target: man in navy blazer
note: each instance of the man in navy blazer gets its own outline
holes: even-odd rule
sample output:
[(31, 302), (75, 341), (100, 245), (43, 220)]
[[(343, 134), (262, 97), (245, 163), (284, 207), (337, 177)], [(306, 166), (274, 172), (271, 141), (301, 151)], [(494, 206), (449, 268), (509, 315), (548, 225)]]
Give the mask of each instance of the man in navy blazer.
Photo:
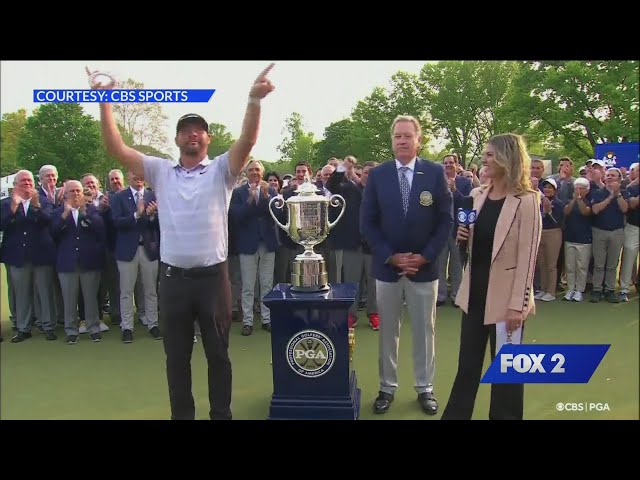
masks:
[(81, 289), (84, 303), (86, 327), (92, 342), (101, 342), (98, 293), (102, 271), (104, 267), (106, 244), (106, 235), (105, 224), (101, 212), (85, 198), (80, 181), (70, 180), (65, 185), (67, 199), (62, 207), (57, 208), (52, 214), (52, 232), (58, 244), (56, 266), (62, 292), (65, 316), (65, 331), (67, 338), (67, 344), (77, 344), (79, 332), (78, 313), (78, 293)]
[(438, 406), (433, 390), (433, 381), (435, 368), (434, 331), (438, 276), (437, 258), (449, 236), (453, 225), (452, 194), (447, 184), (442, 166), (416, 157), (421, 145), (421, 126), (416, 118), (408, 116), (398, 116), (392, 124), (392, 142), (395, 159), (384, 163), (370, 171), (361, 209), (361, 229), (373, 252), (372, 275), (375, 279), (380, 320), (379, 337), (379, 365), (380, 387), (374, 406), (374, 413), (384, 413), (388, 411), (398, 385), (397, 367), (400, 327), (403, 305), (405, 301), (411, 322), (413, 341), (413, 363), (419, 404), (424, 412), (431, 415), (436, 414)]
[(130, 187), (114, 194), (110, 200), (112, 222), (116, 230), (115, 247), (114, 255), (118, 266), (120, 283), (120, 305), (122, 340), (126, 344), (133, 342), (133, 299), (136, 282), (140, 274), (144, 294), (145, 314), (149, 331), (154, 339), (162, 339), (158, 324), (157, 295), (157, 283), (159, 263), (159, 226), (155, 202), (156, 198), (154, 192), (144, 188), (144, 179), (128, 171), (127, 177)]
[(16, 308), (16, 326), (19, 332), (12, 338), (11, 343), (19, 343), (31, 337), (34, 291), (40, 302), (39, 320), (47, 340), (56, 340), (54, 330), (56, 323), (54, 311), (52, 283), (54, 273), (55, 245), (49, 229), (53, 205), (45, 198), (41, 197), (35, 188), (33, 174), (27, 170), (21, 170), (15, 175), (13, 195), (2, 200), (0, 204), (0, 227), (3, 232), (3, 240), (0, 249), (0, 261), (7, 266), (15, 294)]
[(446, 302), (448, 289), (447, 280), (448, 275), (451, 279), (451, 292), (450, 297), (453, 305), (457, 307), (455, 300), (462, 278), (462, 263), (458, 246), (456, 241), (457, 225), (457, 215), (454, 213), (461, 207), (462, 199), (467, 196), (469, 196), (472, 189), (472, 183), (469, 179), (457, 174), (458, 160), (458, 155), (453, 152), (444, 156), (443, 163), (446, 179), (453, 196), (454, 223), (451, 234), (446, 242), (438, 259), (439, 276), (437, 306), (443, 305)]
[[(40, 195), (41, 204), (44, 204), (46, 200), (52, 204), (53, 209), (57, 208), (64, 205), (64, 187), (56, 187), (58, 180), (58, 171), (55, 165), (46, 164), (40, 167), (38, 174), (40, 184), (37, 189)], [(52, 289), (53, 293), (54, 307), (57, 323), (64, 324), (64, 308), (61, 289), (57, 275), (53, 275)], [(41, 307), (38, 295), (34, 295), (34, 307), (36, 318), (41, 317)], [(37, 328), (41, 327), (41, 323), (38, 319)]]
[[(262, 179), (264, 168), (260, 161), (251, 161), (247, 167), (247, 184), (237, 187), (233, 191), (230, 203), (229, 216), (233, 222), (235, 247), (239, 255), (242, 287), (241, 300), (243, 315), (243, 325), (241, 335), (246, 336), (251, 335), (253, 331), (253, 310), (255, 291), (256, 274), (258, 275), (260, 287), (260, 299), (270, 292), (273, 286), (273, 280), (275, 260), (275, 252), (278, 246), (275, 229), (275, 225), (269, 211), (269, 201), (278, 194), (274, 189), (268, 186)], [(261, 301), (261, 317), (262, 329), (271, 332), (270, 311)]]

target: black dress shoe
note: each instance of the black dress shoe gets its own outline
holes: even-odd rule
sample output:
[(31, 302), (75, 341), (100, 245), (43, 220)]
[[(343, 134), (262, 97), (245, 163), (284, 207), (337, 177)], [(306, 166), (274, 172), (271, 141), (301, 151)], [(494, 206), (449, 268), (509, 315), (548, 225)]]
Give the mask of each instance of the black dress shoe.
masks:
[(270, 332), (272, 331), (271, 327), (271, 323), (263, 323), (262, 325), (262, 329), (268, 332)]
[(393, 402), (394, 396), (390, 394), (384, 392), (380, 392), (374, 403), (374, 413), (378, 414), (382, 414), (387, 412), (390, 408), (390, 404)]
[(429, 415), (433, 415), (437, 413), (438, 408), (438, 404), (434, 395), (432, 392), (419, 393), (417, 399), (423, 411)]
[(26, 332), (18, 331), (18, 333), (12, 338), (11, 343), (19, 343), (23, 341), (32, 337), (32, 333)]

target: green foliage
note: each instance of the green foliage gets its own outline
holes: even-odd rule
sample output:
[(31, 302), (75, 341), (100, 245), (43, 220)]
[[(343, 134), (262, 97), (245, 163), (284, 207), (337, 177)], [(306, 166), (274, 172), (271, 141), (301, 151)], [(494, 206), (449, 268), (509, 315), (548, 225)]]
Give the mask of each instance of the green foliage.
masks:
[(262, 162), (265, 168), (265, 174), (274, 171), (278, 173), (280, 177), (288, 173), (293, 174), (295, 170), (294, 165), (291, 161), (285, 160), (280, 160), (282, 161), (272, 162), (264, 161)]
[(71, 178), (79, 178), (83, 173), (91, 172), (100, 178), (116, 165), (114, 161), (108, 159), (103, 148), (99, 123), (90, 116), (83, 113), (82, 107), (78, 104), (68, 103), (53, 103), (42, 105), (35, 110), (33, 115), (27, 118), (23, 132), (18, 139), (17, 156), (22, 167), (36, 173), (43, 164), (52, 164), (57, 167), (60, 179)]
[(299, 113), (293, 112), (289, 118), (285, 122), (285, 126), (283, 130), (285, 137), (277, 150), (282, 154), (281, 160), (288, 161), (295, 165), (297, 163), (301, 161), (307, 161), (311, 163), (316, 163), (316, 143), (313, 133), (304, 131), (303, 119)]
[(19, 137), (23, 131), (27, 118), (26, 109), (21, 109), (16, 112), (8, 113), (3, 114), (0, 124), (0, 176), (3, 177), (13, 173), (20, 168), (21, 164), (18, 160), (17, 153), (17, 146)]
[(391, 127), (395, 118), (400, 115), (410, 115), (416, 117), (420, 121), (423, 131), (423, 146), (428, 142), (427, 134), (429, 130), (428, 119), (423, 97), (420, 92), (418, 78), (414, 75), (403, 72), (398, 72), (392, 76), (388, 91), (381, 87), (376, 87), (370, 96), (359, 102), (352, 113), (351, 154), (356, 156), (360, 163), (369, 160), (382, 161), (393, 158), (391, 138)]
[(326, 127), (324, 134), (324, 139), (320, 141), (316, 144), (317, 158), (318, 162), (326, 163), (327, 160), (333, 157), (342, 158), (352, 154), (352, 139), (354, 123), (351, 119), (347, 118), (333, 123)]
[(561, 141), (562, 152), (580, 161), (593, 157), (596, 144), (610, 142), (637, 141), (640, 135), (639, 102), (639, 61), (606, 61), (594, 62), (572, 61), (555, 61), (551, 62), (527, 62), (519, 66), (507, 109), (514, 125), (521, 131), (529, 131), (539, 138)]
[(434, 134), (445, 137), (448, 141), (447, 148), (459, 154), (462, 165), (466, 165), (467, 159), (479, 156), (488, 138), (497, 133), (501, 133), (501, 126), (497, 112), (506, 103), (507, 93), (515, 67), (511, 62), (453, 61), (448, 61), (435, 64), (426, 64), (420, 74), (420, 91), (433, 123)]
[(209, 125), (209, 129), (211, 136), (211, 141), (208, 148), (208, 154), (209, 158), (213, 158), (229, 150), (234, 141), (232, 134), (228, 132), (225, 125), (217, 123), (212, 123)]

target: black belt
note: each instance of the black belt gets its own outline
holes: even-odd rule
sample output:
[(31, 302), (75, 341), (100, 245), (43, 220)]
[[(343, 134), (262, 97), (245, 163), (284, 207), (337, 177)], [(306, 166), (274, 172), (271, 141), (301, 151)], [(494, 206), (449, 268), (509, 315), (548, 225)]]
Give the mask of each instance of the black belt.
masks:
[(163, 263), (162, 265), (165, 267), (164, 276), (169, 277), (194, 278), (197, 278), (213, 276), (217, 274), (220, 268), (221, 264), (218, 264), (206, 267), (182, 268)]

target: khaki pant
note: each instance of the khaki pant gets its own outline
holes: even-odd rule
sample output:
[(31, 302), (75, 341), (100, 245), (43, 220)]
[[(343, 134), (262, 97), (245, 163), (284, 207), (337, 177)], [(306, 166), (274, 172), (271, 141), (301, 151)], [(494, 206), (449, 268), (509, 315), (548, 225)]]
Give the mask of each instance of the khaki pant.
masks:
[(552, 229), (542, 230), (542, 234), (538, 256), (538, 264), (540, 271), (541, 291), (555, 295), (557, 283), (557, 265), (560, 249), (562, 245), (562, 231), (559, 227)]
[(587, 281), (587, 274), (592, 251), (592, 245), (569, 242), (564, 242), (565, 267), (567, 278), (567, 285), (568, 291), (576, 291), (584, 293)]

